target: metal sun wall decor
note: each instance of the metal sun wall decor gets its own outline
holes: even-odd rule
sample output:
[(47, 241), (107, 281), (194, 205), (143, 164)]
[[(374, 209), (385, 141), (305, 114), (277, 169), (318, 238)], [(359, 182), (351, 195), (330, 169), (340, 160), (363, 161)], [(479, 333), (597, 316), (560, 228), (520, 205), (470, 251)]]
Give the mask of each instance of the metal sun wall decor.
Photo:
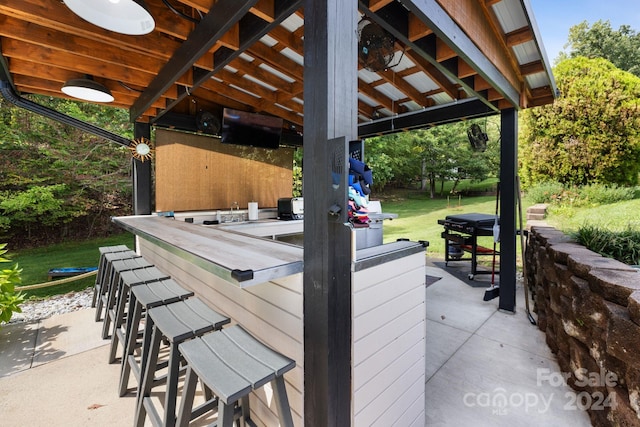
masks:
[(151, 160), (153, 156), (153, 150), (151, 141), (146, 138), (142, 137), (136, 139), (132, 141), (128, 147), (133, 157), (134, 158), (143, 162), (147, 160)]

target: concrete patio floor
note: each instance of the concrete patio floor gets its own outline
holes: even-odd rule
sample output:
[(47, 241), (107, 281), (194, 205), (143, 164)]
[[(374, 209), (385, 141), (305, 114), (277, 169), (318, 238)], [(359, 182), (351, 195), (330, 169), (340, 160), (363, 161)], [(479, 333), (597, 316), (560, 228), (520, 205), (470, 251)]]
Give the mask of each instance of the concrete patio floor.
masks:
[[(486, 286), (490, 283), (490, 275), (477, 276), (473, 282), (457, 278), (466, 276), (467, 264), (461, 263), (442, 269), (427, 260), (426, 275), (438, 279), (426, 288), (426, 426), (591, 426), (588, 415), (571, 404), (572, 390), (556, 381), (559, 368), (540, 331), (528, 321), (524, 308), (524, 293), (521, 286), (517, 292), (517, 310), (515, 314), (497, 311), (498, 299), (487, 302), (482, 300)], [(39, 426), (129, 426), (133, 424), (135, 399), (132, 393), (120, 399), (117, 392), (120, 364), (107, 364), (108, 342), (100, 338), (101, 323), (93, 322), (94, 310), (86, 310), (55, 316), (40, 322), (4, 325), (0, 330), (0, 403), (1, 424), (6, 427)]]

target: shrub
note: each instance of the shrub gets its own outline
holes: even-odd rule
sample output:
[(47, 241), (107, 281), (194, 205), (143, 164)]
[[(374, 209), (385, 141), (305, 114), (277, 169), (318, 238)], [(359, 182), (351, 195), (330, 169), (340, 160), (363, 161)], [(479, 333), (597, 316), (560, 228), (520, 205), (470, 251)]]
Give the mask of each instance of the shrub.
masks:
[(557, 201), (562, 195), (564, 191), (564, 187), (561, 183), (552, 181), (547, 181), (535, 185), (527, 190), (527, 197), (534, 203), (551, 203)]
[(547, 181), (536, 185), (527, 190), (527, 197), (534, 203), (547, 203), (559, 206), (570, 206), (577, 207), (605, 205), (636, 198), (638, 190), (636, 187), (624, 187), (616, 185), (592, 184), (576, 187), (565, 188), (562, 184), (552, 181)]
[(621, 231), (612, 231), (593, 225), (584, 225), (572, 234), (578, 243), (595, 252), (607, 257), (612, 258), (629, 265), (636, 265), (640, 264), (640, 230), (634, 229), (630, 227)]
[(601, 184), (590, 184), (582, 187), (578, 190), (580, 205), (596, 205), (609, 204), (621, 201), (634, 199), (636, 191), (634, 187), (622, 187), (614, 184), (609, 186)]
[[(0, 270), (0, 323), (9, 322), (14, 312), (22, 312), (19, 306), (24, 300), (24, 296), (21, 292), (15, 293), (15, 286), (21, 283), (20, 275), (21, 271), (16, 263), (10, 268)], [(6, 248), (6, 244), (0, 244), (0, 262), (9, 262), (11, 261), (3, 256), (7, 252)]]

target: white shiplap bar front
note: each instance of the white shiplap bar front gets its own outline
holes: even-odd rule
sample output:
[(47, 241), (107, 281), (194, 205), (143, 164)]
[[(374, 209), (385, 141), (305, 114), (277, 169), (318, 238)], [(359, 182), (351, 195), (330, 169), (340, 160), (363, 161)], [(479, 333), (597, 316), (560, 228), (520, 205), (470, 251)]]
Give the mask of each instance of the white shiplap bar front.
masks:
[[(296, 368), (285, 375), (288, 394), (295, 426), (303, 426), (304, 394), (303, 378), (304, 348), (303, 342), (302, 248), (243, 233), (241, 224), (226, 230), (224, 226), (208, 227), (156, 216), (115, 217), (113, 221), (136, 235), (139, 253), (215, 309), (228, 316), (266, 344), (296, 361)], [(425, 284), (424, 252), (419, 245), (409, 242), (397, 242), (358, 251), (352, 265), (353, 308), (352, 337), (352, 426), (425, 426)], [(266, 387), (251, 395), (252, 418), (258, 425), (277, 426), (278, 422), (271, 390)], [(256, 270), (255, 279), (235, 280), (231, 270)], [(248, 222), (247, 231), (260, 225)], [(282, 221), (283, 227), (291, 227), (290, 223)], [(269, 221), (268, 228), (278, 227)], [(260, 277), (270, 278), (260, 281)]]

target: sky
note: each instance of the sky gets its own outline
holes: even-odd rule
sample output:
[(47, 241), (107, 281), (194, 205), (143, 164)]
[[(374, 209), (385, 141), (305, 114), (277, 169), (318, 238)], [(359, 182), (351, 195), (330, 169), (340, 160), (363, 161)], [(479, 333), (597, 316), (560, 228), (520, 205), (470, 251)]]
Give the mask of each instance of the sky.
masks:
[(586, 20), (590, 25), (599, 20), (609, 20), (612, 28), (616, 30), (622, 25), (627, 25), (640, 34), (640, 0), (529, 0), (550, 62), (553, 64), (560, 51), (564, 50), (564, 46), (567, 42), (570, 27)]

